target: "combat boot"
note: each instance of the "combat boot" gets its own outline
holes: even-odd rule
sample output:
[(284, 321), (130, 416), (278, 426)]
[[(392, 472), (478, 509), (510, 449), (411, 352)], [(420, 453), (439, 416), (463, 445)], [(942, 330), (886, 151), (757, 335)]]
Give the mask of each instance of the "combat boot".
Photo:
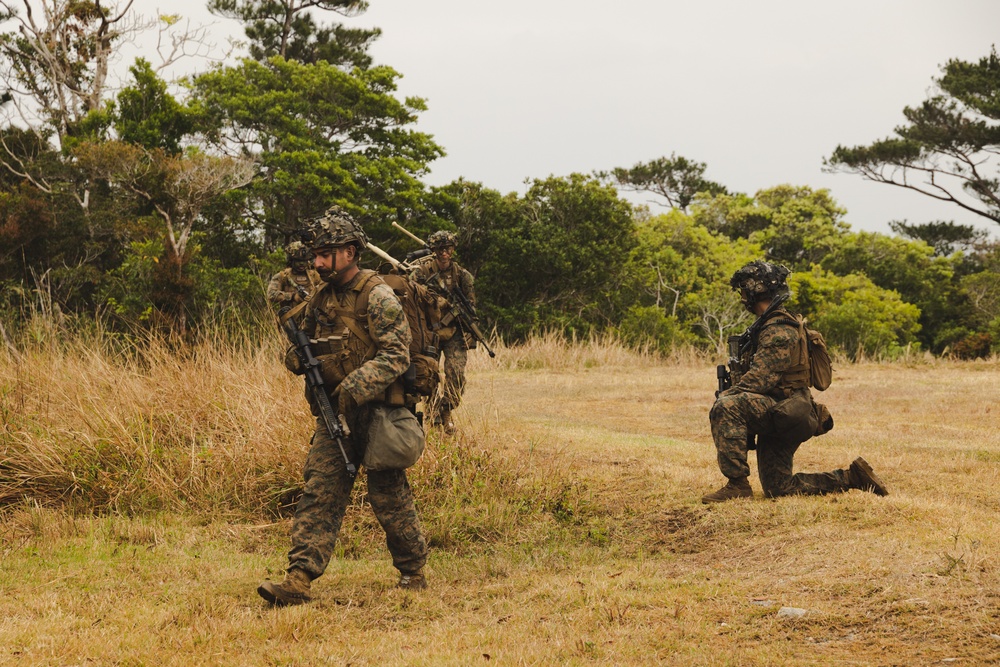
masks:
[(410, 590), (422, 590), (427, 588), (427, 582), (422, 570), (415, 573), (401, 573), (397, 586), (400, 588)]
[(311, 600), (310, 591), (311, 581), (308, 575), (301, 569), (289, 569), (282, 583), (276, 583), (269, 581), (263, 582), (257, 589), (258, 594), (272, 605), (281, 606), (302, 604)]
[(851, 464), (849, 468), (849, 488), (871, 492), (879, 496), (886, 496), (890, 493), (884, 483), (867, 462), (862, 457), (858, 457)]
[(749, 482), (745, 476), (741, 478), (729, 479), (726, 485), (722, 487), (716, 492), (703, 496), (702, 501), (704, 504), (717, 503), (733, 499), (744, 498), (753, 498), (753, 492)]

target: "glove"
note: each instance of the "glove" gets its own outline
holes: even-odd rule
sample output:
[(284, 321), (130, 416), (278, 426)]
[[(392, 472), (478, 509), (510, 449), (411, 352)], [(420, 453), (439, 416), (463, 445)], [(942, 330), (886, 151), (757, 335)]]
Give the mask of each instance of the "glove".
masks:
[(295, 346), (290, 346), (285, 354), (284, 363), (287, 369), (295, 375), (301, 375), (305, 373), (305, 368), (303, 367), (296, 350)]
[(355, 401), (349, 392), (339, 387), (333, 392), (331, 397), (336, 406), (337, 415), (346, 415), (352, 413), (357, 406)]

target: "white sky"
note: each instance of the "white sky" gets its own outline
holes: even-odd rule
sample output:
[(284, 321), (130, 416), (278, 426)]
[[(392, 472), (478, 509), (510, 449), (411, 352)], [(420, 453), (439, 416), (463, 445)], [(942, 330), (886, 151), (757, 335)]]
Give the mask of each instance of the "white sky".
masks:
[[(821, 161), (839, 144), (864, 144), (889, 135), (903, 120), (902, 107), (923, 102), (940, 65), (952, 58), (979, 60), (1000, 40), (1000, 0), (841, 0), (821, 3), (804, 0), (621, 0), (617, 2), (533, 0), (372, 0), (368, 13), (347, 23), (382, 28), (383, 34), (371, 50), (376, 61), (401, 71), (400, 94), (424, 97), (430, 106), (417, 124), (447, 150), (447, 156), (433, 164), (429, 184), (444, 184), (461, 176), (499, 190), (524, 192), (524, 179), (629, 166), (673, 153), (708, 164), (707, 177), (743, 193), (786, 183), (829, 189), (854, 228), (889, 233), (888, 220), (906, 219), (913, 223), (945, 218), (1000, 232), (996, 224), (925, 196), (847, 174), (823, 174)], [(165, 9), (202, 22), (217, 21), (212, 30), (221, 36), (239, 31), (235, 24), (210, 17), (202, 0), (174, 0)], [(151, 0), (137, 0), (141, 12), (164, 6)]]

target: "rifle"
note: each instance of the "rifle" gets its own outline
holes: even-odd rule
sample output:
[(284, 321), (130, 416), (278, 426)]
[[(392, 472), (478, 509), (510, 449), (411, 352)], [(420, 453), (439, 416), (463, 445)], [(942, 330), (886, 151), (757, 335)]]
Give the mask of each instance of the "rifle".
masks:
[(473, 305), (456, 284), (449, 292), (449, 301), (453, 318), (458, 320), (464, 330), (468, 331), (477, 342), (481, 343), (491, 358), (496, 357), (495, 353), (489, 346), (477, 323), (477, 316)]
[(744, 368), (741, 360), (750, 352), (755, 345), (760, 331), (770, 314), (790, 298), (789, 292), (775, 296), (766, 310), (740, 335), (729, 336), (727, 340), (728, 366), (721, 364), (717, 366), (717, 376), (719, 387), (716, 393), (716, 397), (723, 391), (732, 387), (732, 378), (734, 374), (740, 376), (747, 372), (748, 368)]
[(357, 473), (357, 468), (349, 459), (344, 446), (344, 439), (351, 434), (343, 415), (337, 416), (331, 404), (320, 369), (320, 363), (314, 356), (308, 334), (299, 328), (294, 318), (290, 318), (284, 323), (283, 328), (288, 338), (294, 346), (305, 375), (306, 383), (318, 405), (320, 414), (331, 438), (337, 443), (345, 462), (347, 473), (353, 480)]

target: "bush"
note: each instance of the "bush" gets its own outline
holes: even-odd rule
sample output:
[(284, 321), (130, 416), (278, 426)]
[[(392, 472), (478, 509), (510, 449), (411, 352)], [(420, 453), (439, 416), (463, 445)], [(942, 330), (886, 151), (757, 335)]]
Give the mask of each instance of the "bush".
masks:
[[(178, 318), (183, 318), (188, 327), (208, 322), (217, 326), (220, 319), (235, 320), (240, 324), (266, 310), (262, 278), (246, 267), (224, 268), (220, 261), (204, 256), (194, 241), (179, 275), (164, 266), (170, 260), (160, 239), (131, 243), (120, 266), (107, 275), (100, 286), (99, 299), (113, 319), (130, 328), (135, 324), (146, 327), (164, 326), (169, 329)], [(271, 268), (269, 256), (260, 266), (265, 270)]]
[(626, 344), (638, 348), (647, 347), (662, 353), (668, 353), (679, 345), (687, 342), (686, 337), (676, 317), (667, 315), (662, 308), (655, 306), (633, 306), (627, 311), (619, 329), (619, 335)]
[(951, 350), (954, 356), (961, 359), (969, 359), (984, 358), (990, 355), (993, 340), (990, 333), (984, 332), (972, 334), (955, 342)]
[(817, 267), (810, 273), (793, 274), (789, 280), (795, 298), (792, 306), (808, 318), (824, 335), (828, 343), (854, 358), (860, 355), (893, 355), (902, 349), (913, 344), (920, 327), (918, 320), (921, 313), (917, 307), (902, 300), (897, 292), (880, 288), (865, 276), (854, 274), (842, 277), (823, 272)]

